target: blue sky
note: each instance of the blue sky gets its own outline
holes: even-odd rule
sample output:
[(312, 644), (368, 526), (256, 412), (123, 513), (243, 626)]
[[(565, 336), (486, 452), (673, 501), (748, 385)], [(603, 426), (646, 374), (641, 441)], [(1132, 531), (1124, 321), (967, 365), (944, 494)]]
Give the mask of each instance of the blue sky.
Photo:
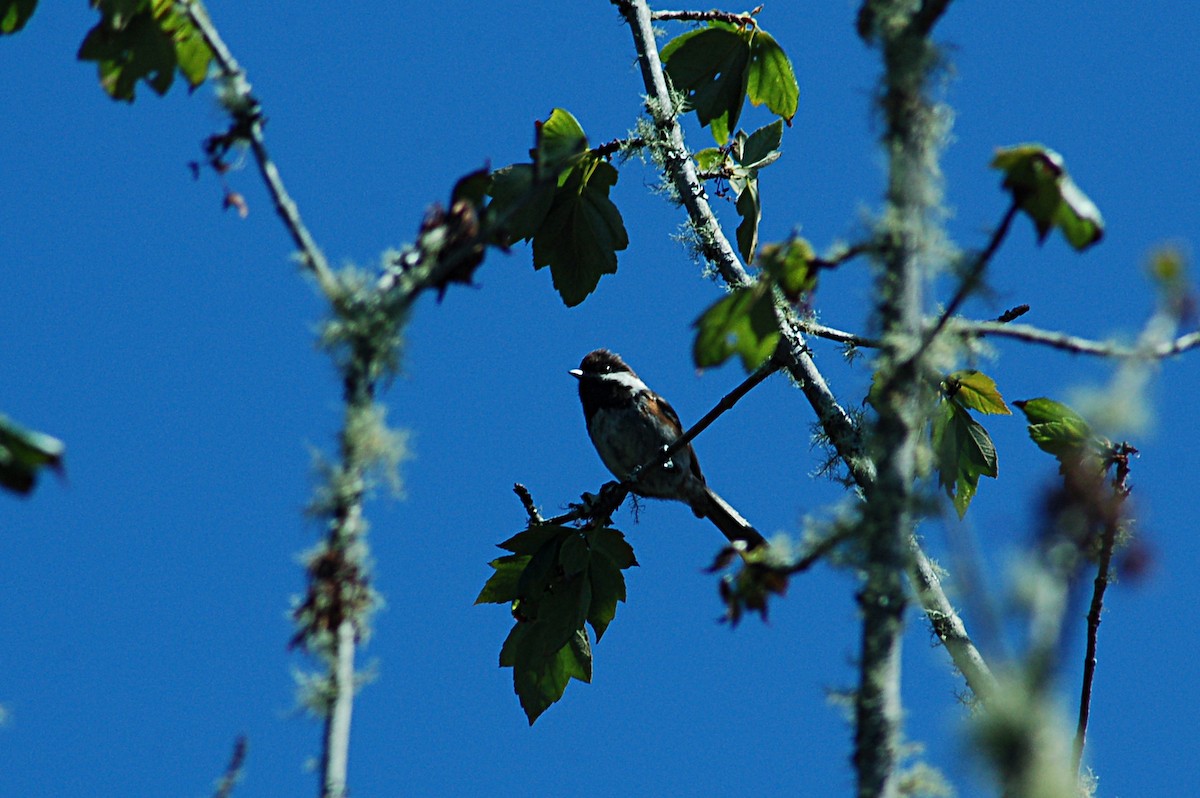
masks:
[[(67, 478), (46, 480), (28, 501), (0, 495), (0, 700), (10, 717), (0, 731), (0, 795), (207, 795), (239, 733), (251, 741), (243, 797), (307, 793), (319, 727), (295, 711), (287, 607), (303, 583), (296, 557), (318, 534), (301, 513), (313, 483), (311, 449), (328, 447), (339, 420), (338, 382), (312, 337), (323, 310), (251, 168), (227, 176), (250, 204), (247, 220), (222, 210), (220, 181), (188, 174), (202, 139), (224, 125), (209, 87), (114, 105), (74, 54), (94, 15), (82, 4), (43, 4), (25, 31), (0, 42), (5, 113), (0, 118), (2, 411), (67, 442)], [(356, 795), (587, 792), (598, 794), (846, 794), (852, 782), (849, 727), (828, 692), (853, 685), (857, 632), (852, 575), (823, 567), (795, 581), (769, 622), (720, 627), (714, 578), (700, 572), (722, 541), (684, 507), (648, 503), (638, 520), (619, 514), (642, 565), (628, 575), (630, 599), (596, 650), (596, 675), (529, 728), (496, 658), (510, 621), (503, 607), (472, 607), (496, 544), (521, 527), (524, 514), (510, 487), (521, 480), (549, 512), (608, 478), (586, 437), (569, 369), (596, 345), (618, 350), (691, 421), (741, 379), (734, 365), (697, 375), (689, 364), (691, 321), (720, 294), (674, 240), (682, 215), (652, 191), (655, 173), (631, 161), (613, 192), (631, 236), (619, 267), (580, 308), (565, 309), (523, 248), (489, 258), (472, 287), (421, 304), (408, 331), (404, 370), (387, 395), (391, 421), (412, 431), (406, 500), (371, 505), (377, 585), (388, 602), (362, 660), (379, 674), (357, 703), (350, 780)], [(596, 144), (632, 128), (642, 101), (630, 36), (607, 2), (490, 4), (448, 0), (436, 9), (406, 1), (338, 14), (300, 4), (212, 2), (211, 12), (266, 107), (268, 143), (312, 230), (334, 262), (375, 263), (381, 250), (412, 239), (426, 204), (445, 200), (457, 175), (525, 159), (536, 121), (558, 106), (572, 110)], [(1087, 335), (1134, 334), (1154, 304), (1141, 267), (1156, 243), (1198, 240), (1200, 164), (1194, 156), (1200, 92), (1200, 13), (1189, 3), (954, 3), (939, 32), (954, 70), (947, 90), (956, 118), (944, 165), (953, 239), (980, 247), (1006, 207), (989, 161), (995, 147), (1036, 139), (1056, 148), (1109, 223), (1103, 243), (1081, 256), (1054, 237), (1041, 248), (1023, 218), (992, 265), (993, 298), (965, 308), (983, 319), (1027, 301), (1030, 323)], [(1108, 593), (1088, 750), (1104, 795), (1190, 794), (1200, 790), (1200, 772), (1179, 765), (1196, 740), (1194, 709), (1200, 702), (1200, 641), (1189, 630), (1197, 602), (1195, 397), (1200, 381), (1194, 356), (1165, 364), (1152, 389), (1157, 422), (1135, 435), (1134, 498), (1154, 561), (1147, 578)], [(854, 3), (776, 3), (759, 18), (792, 57), (802, 91), (781, 161), (762, 173), (763, 240), (783, 238), (795, 225), (819, 247), (861, 238), (884, 181), (870, 104), (879, 58), (853, 35)], [(783, 378), (772, 378), (696, 442), (708, 480), (763, 532), (797, 532), (805, 514), (826, 518), (843, 493), (811, 475), (821, 456), (809, 448), (811, 411)], [(983, 484), (969, 517), (991, 584), (1002, 593), (1008, 566), (1033, 533), (1038, 498), (1055, 467), (1028, 442), (1019, 418), (988, 420), (999, 451), (1001, 480)], [(968, 795), (977, 787), (961, 737), (960, 684), (914, 612), (905, 649), (906, 730)], [(1096, 361), (1001, 342), (987, 369), (1008, 399), (1058, 396), (1107, 381), (1111, 369)], [(864, 330), (870, 280), (858, 263), (824, 278), (815, 305), (831, 326)], [(870, 376), (865, 364), (847, 368), (835, 347), (814, 342), (817, 359), (845, 404), (856, 405)], [(1078, 623), (1060, 685), (1067, 715), (1073, 717), (1083, 630)], [(930, 551), (945, 553), (945, 530), (925, 529)], [(710, 146), (708, 132), (689, 127), (691, 146)], [(768, 121), (751, 110), (744, 127)]]

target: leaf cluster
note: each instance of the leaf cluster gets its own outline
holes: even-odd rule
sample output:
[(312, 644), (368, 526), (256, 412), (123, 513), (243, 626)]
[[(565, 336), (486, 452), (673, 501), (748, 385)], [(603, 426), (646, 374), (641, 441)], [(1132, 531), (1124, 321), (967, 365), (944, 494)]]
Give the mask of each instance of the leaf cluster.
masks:
[[(728, 145), (718, 148), (707, 148), (696, 153), (695, 158), (702, 174), (726, 181), (735, 198), (737, 211), (742, 220), (736, 231), (739, 252), (746, 262), (750, 263), (758, 246), (758, 229), (762, 214), (758, 183), (758, 170), (775, 162), (781, 155), (780, 147), (784, 122), (777, 120), (748, 135), (740, 130)], [(718, 187), (718, 194), (724, 193)]]
[(177, 70), (194, 90), (206, 78), (212, 54), (208, 44), (173, 0), (93, 0), (92, 4), (101, 14), (101, 19), (87, 34), (78, 51), (79, 61), (96, 61), (101, 86), (114, 100), (134, 101), (136, 84), (142, 80), (161, 96), (171, 88)]
[(535, 146), (530, 152), (531, 162), (511, 165), (495, 171), (488, 192), (491, 196), (490, 217), (508, 241), (531, 240), (535, 269), (549, 266), (554, 286), (567, 306), (576, 306), (595, 290), (601, 276), (617, 272), (617, 252), (628, 248), (629, 241), (620, 212), (608, 197), (619, 176), (616, 169), (602, 156), (589, 149), (586, 135), (576, 118), (564, 109), (555, 108), (547, 120), (536, 124)]
[(544, 710), (561, 698), (571, 678), (590, 683), (592, 671), (592, 654), (585, 623), (591, 625), (598, 643), (616, 613), (617, 604), (627, 598), (623, 570), (636, 565), (635, 554), (620, 531), (607, 527), (581, 529), (544, 524), (532, 526), (498, 545), (511, 553), (489, 563), (495, 571), (485, 584), (475, 603), (510, 603), (515, 623), (500, 652), (500, 666), (513, 668), (514, 688), (531, 725)]
[(964, 516), (978, 488), (980, 476), (996, 478), (998, 474), (998, 459), (994, 444), (987, 430), (971, 416), (969, 410), (987, 414), (1012, 415), (994, 381), (984, 373), (974, 370), (961, 370), (948, 375), (941, 383), (942, 395), (931, 426), (931, 439), (941, 485), (951, 499), (960, 518)]
[(676, 89), (684, 94), (690, 108), (694, 110), (701, 125), (709, 127), (717, 145), (724, 145), (736, 127), (746, 99), (756, 106), (764, 106), (790, 124), (798, 109), (799, 87), (790, 61), (774, 37), (757, 25), (740, 25), (714, 20), (707, 27), (685, 33), (668, 42), (660, 52), (667, 74)]

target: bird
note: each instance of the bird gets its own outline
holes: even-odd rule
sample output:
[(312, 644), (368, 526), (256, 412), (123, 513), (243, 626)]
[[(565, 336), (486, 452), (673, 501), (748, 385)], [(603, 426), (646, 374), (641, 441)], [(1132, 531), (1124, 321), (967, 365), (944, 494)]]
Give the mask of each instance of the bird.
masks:
[[(664, 398), (649, 388), (619, 355), (606, 349), (597, 349), (584, 356), (578, 368), (568, 372), (578, 380), (579, 395), (589, 435), (596, 450), (607, 469), (619, 480), (625, 481), (635, 468), (649, 461), (682, 436), (683, 428), (676, 412)], [(690, 442), (660, 466), (644, 470), (632, 485), (632, 492), (643, 497), (679, 501), (689, 505), (695, 515), (713, 523), (731, 543), (749, 550), (765, 545), (765, 539), (731, 506), (707, 485)]]

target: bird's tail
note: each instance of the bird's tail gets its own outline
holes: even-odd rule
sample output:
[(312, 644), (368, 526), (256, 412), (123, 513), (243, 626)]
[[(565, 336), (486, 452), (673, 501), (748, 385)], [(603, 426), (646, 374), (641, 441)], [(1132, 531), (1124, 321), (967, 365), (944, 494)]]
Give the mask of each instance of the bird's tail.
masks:
[(743, 542), (749, 551), (766, 545), (766, 539), (744, 519), (737, 511), (710, 488), (705, 486), (709, 504), (704, 509), (703, 516), (712, 522), (727, 538), (732, 543)]

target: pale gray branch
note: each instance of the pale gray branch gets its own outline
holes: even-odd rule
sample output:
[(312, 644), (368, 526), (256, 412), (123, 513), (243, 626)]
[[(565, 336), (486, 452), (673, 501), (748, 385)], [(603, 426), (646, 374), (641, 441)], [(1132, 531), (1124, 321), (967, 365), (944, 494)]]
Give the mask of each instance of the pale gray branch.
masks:
[(336, 630), (335, 663), (331, 669), (333, 702), (326, 719), (323, 752), (323, 779), (322, 798), (343, 798), (347, 793), (347, 778), (350, 736), (354, 694), (356, 634), (355, 624), (347, 618), (341, 622)]
[[(654, 143), (660, 150), (663, 166), (700, 238), (702, 251), (730, 286), (746, 285), (751, 280), (713, 212), (694, 162), (686, 148), (671, 92), (663, 70), (653, 30), (653, 17), (645, 0), (619, 0), (615, 2), (631, 29), (648, 98), (647, 111), (666, 144)], [(829, 328), (815, 327), (783, 309), (780, 327), (784, 340), (779, 357), (811, 405), (822, 428), (858, 486), (869, 496), (876, 480), (875, 464), (866, 454), (859, 430), (848, 413), (838, 402), (810, 355), (802, 333), (809, 331), (836, 340), (868, 347), (876, 342)], [(995, 682), (981, 654), (976, 649), (931, 567), (918, 567), (921, 562), (927, 563), (916, 539), (909, 537), (915, 565), (909, 570), (918, 596), (939, 636), (955, 642), (946, 649), (976, 695), (990, 695)]]
[(1152, 341), (1147, 343), (1130, 345), (1109, 341), (1100, 341), (1076, 336), (1062, 332), (1046, 330), (1027, 324), (1008, 324), (992, 321), (971, 321), (956, 319), (951, 323), (951, 329), (957, 334), (969, 337), (1004, 337), (1074, 353), (1121, 359), (1164, 359), (1200, 347), (1200, 332), (1193, 332), (1168, 341)]

